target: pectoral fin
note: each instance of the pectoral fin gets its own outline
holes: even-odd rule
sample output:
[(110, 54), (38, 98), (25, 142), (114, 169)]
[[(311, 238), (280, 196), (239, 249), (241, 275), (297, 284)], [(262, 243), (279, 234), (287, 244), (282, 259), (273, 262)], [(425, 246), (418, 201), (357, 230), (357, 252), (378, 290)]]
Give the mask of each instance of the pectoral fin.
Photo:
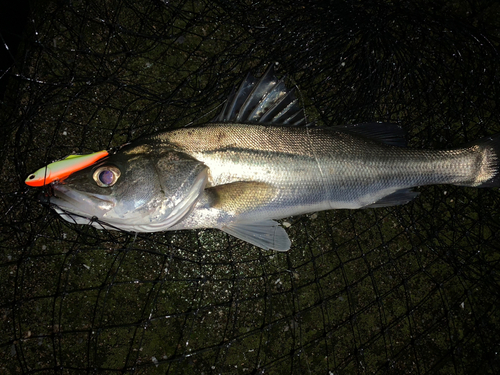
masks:
[[(252, 222), (258, 214), (256, 214), (261, 207), (270, 203), (276, 196), (277, 192), (275, 188), (268, 184), (260, 182), (249, 182), (241, 181), (213, 187), (209, 188), (205, 190), (210, 202), (211, 206), (234, 218), (240, 218), (240, 220), (231, 221), (227, 224), (223, 225), (220, 229), (229, 234), (263, 249), (267, 250), (271, 249), (279, 251), (284, 251), (289, 250), (291, 243), (285, 230), (276, 222), (272, 220), (265, 220), (258, 222)], [(253, 219), (247, 218), (242, 220), (246, 215), (250, 215)]]
[(242, 240), (250, 243), (265, 250), (270, 250), (285, 251), (290, 250), (291, 242), (284, 228), (280, 227), (278, 223), (272, 220), (266, 220), (268, 221), (249, 223), (232, 223), (220, 229), (223, 231)]
[(210, 198), (212, 206), (233, 215), (242, 215), (255, 210), (264, 205), (266, 205), (276, 196), (277, 192), (275, 188), (268, 184), (260, 182), (251, 182), (241, 181), (217, 186), (206, 189), (206, 193)]

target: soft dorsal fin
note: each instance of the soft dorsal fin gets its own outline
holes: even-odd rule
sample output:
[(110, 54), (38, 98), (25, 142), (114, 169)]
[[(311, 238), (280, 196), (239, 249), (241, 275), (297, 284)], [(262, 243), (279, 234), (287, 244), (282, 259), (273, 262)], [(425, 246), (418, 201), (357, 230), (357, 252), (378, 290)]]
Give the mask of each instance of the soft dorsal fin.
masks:
[(298, 101), (294, 94), (294, 90), (287, 90), (284, 79), (278, 80), (275, 75), (273, 65), (271, 65), (263, 75), (258, 80), (253, 76), (249, 72), (237, 90), (233, 89), (220, 113), (212, 122), (254, 123), (297, 126), (306, 124), (305, 116), (303, 109), (299, 106)]
[(361, 124), (356, 124), (336, 126), (330, 129), (334, 129), (346, 131), (367, 137), (371, 139), (375, 139), (386, 144), (402, 147), (406, 147), (406, 133), (399, 125), (392, 123), (359, 123)]

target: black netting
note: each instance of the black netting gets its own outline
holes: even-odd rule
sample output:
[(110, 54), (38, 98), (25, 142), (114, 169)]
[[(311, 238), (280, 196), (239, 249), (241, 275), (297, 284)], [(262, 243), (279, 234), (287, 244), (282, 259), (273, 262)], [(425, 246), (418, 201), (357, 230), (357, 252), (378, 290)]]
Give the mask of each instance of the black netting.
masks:
[(287, 253), (266, 252), (213, 229), (136, 235), (68, 224), (38, 202), (38, 190), (23, 184), (28, 173), (71, 153), (89, 153), (119, 145), (155, 131), (213, 119), (232, 87), (240, 82), (248, 70), (260, 75), (270, 63), (277, 63), (277, 73), (298, 86), (309, 120), (325, 126), (371, 121), (400, 122), (408, 132), (408, 141), (412, 147), (447, 148), (500, 131), (500, 64), (499, 47), (500, 7), (496, 2), (454, 1), (168, 1), (33, 1), (22, 41), (0, 75), (6, 88), (1, 112), (0, 331), (0, 373), (49, 374), (130, 373), (139, 374), (216, 373), (327, 374), (350, 373), (475, 374), (500, 373), (499, 190), (440, 186), (421, 188), (421, 196), (406, 206), (356, 211), (341, 210), (285, 219), (293, 248)]

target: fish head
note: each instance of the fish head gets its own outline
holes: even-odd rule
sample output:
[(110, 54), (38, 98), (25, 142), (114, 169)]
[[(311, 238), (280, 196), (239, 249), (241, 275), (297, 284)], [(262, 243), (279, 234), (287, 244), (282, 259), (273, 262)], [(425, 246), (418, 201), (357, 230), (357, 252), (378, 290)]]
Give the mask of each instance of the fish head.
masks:
[(207, 166), (185, 154), (169, 149), (158, 151), (140, 145), (136, 147), (126, 147), (86, 168), (72, 174), (63, 181), (50, 183), (45, 199), (65, 220), (79, 224), (90, 224), (97, 227), (107, 224), (113, 229), (140, 232), (152, 232), (166, 230), (181, 220), (189, 213), (204, 190), (207, 180)]

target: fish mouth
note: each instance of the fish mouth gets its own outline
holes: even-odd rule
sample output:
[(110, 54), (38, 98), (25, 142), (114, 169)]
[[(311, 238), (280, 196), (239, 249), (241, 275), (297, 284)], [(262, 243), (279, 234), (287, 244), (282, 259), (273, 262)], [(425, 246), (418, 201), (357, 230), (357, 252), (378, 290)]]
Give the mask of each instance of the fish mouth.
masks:
[(115, 207), (115, 202), (108, 196), (88, 193), (69, 188), (65, 184), (54, 183), (49, 185), (45, 191), (40, 194), (39, 199), (41, 203), (51, 206), (55, 211), (65, 219), (72, 222), (83, 223), (88, 223), (88, 219), (103, 219), (106, 213)]

